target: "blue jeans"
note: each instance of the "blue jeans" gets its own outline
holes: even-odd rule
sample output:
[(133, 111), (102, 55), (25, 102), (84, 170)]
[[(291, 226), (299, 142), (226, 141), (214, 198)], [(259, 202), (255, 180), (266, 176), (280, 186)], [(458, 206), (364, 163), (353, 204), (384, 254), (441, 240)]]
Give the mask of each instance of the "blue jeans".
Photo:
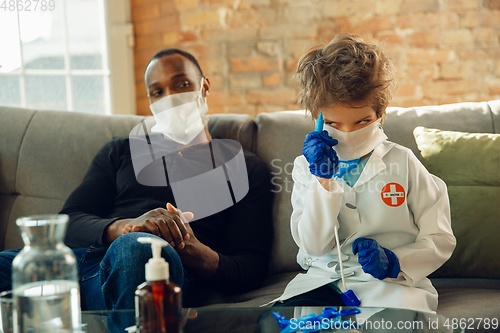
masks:
[[(151, 234), (141, 233), (129, 233), (119, 237), (108, 247), (93, 247), (72, 250), (77, 258), (79, 276), (82, 310), (100, 310), (135, 309), (134, 294), (137, 286), (145, 281), (145, 265), (152, 256), (151, 245), (139, 243), (136, 238), (143, 237), (157, 237)], [(174, 282), (182, 287), (183, 301), (191, 295), (196, 281), (183, 267), (181, 260), (174, 248), (169, 245), (162, 248), (162, 256), (169, 263), (170, 275), (170, 281)], [(11, 268), (13, 259), (20, 250), (7, 250), (0, 253), (0, 291), (11, 289)]]

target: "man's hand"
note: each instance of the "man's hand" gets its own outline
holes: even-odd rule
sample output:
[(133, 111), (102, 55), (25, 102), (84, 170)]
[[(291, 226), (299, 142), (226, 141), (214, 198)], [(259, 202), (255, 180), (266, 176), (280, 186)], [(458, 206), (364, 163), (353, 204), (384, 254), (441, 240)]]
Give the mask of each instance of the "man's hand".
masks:
[[(131, 232), (143, 232), (150, 233), (163, 238), (174, 247), (183, 248), (185, 245), (184, 241), (189, 239), (190, 236), (186, 227), (179, 217), (175, 208), (170, 211), (164, 208), (158, 208), (145, 213), (137, 218), (118, 220), (112, 223), (106, 230), (106, 240), (108, 244), (111, 244), (115, 239), (124, 234)], [(192, 219), (193, 215), (192, 213), (184, 213), (184, 216), (189, 219)]]
[[(200, 242), (196, 237), (189, 223), (182, 224), (186, 229), (188, 238), (184, 237), (185, 242), (183, 247), (178, 246), (176, 249), (184, 266), (190, 268), (199, 274), (203, 278), (207, 279), (215, 275), (219, 264), (219, 254)], [(179, 210), (169, 203), (167, 205), (167, 210), (170, 212), (179, 215)], [(189, 212), (183, 213), (187, 220), (193, 219), (193, 214)]]
[[(117, 220), (107, 228), (107, 236), (109, 240), (114, 236), (113, 240), (124, 234), (131, 232), (145, 232), (153, 234), (163, 238), (175, 248), (179, 255), (184, 266), (190, 268), (199, 274), (200, 277), (207, 279), (213, 276), (217, 271), (219, 263), (219, 257), (218, 253), (202, 243), (196, 238), (192, 229), (188, 223), (183, 223), (179, 215), (179, 211), (172, 205), (168, 202), (166, 209), (160, 208), (150, 211), (134, 219)], [(189, 221), (195, 216), (190, 212), (186, 212), (182, 215)], [(113, 242), (108, 240), (109, 243)]]
[[(156, 225), (156, 229), (152, 228), (155, 232), (152, 233), (166, 240), (173, 248), (183, 249), (185, 245), (184, 241), (189, 240), (191, 236), (190, 235), (188, 229), (189, 224), (184, 224), (184, 223), (179, 216), (177, 209), (169, 203), (167, 203), (167, 209), (161, 208), (151, 211), (152, 212), (156, 211), (160, 213), (160, 216), (152, 221), (149, 218), (144, 225), (133, 225), (129, 223), (124, 226), (123, 233), (136, 232), (147, 232), (152, 231), (149, 227), (148, 221), (152, 222)], [(193, 218), (193, 213), (187, 212), (182, 214), (189, 220)], [(149, 212), (145, 214), (151, 213)], [(192, 234), (191, 228), (190, 228)]]

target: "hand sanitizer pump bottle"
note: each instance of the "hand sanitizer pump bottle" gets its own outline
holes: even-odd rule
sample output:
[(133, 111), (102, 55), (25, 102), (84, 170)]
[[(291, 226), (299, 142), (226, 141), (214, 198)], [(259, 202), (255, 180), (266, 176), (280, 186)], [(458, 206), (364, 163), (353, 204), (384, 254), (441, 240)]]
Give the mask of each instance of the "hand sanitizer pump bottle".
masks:
[(180, 322), (182, 309), (181, 288), (176, 284), (169, 281), (169, 265), (161, 256), (161, 248), (169, 244), (162, 239), (151, 237), (141, 237), (137, 240), (142, 243), (150, 243), (152, 247), (153, 256), (145, 266), (146, 281), (138, 286), (135, 293), (135, 302), (136, 322), (137, 332), (144, 333), (161, 333), (180, 332)]

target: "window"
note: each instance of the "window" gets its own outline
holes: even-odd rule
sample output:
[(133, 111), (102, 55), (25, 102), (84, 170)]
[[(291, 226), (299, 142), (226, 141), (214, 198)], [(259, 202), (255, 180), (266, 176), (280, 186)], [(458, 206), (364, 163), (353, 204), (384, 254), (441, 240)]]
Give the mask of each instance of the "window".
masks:
[[(17, 106), (37, 109), (66, 110), (105, 114), (118, 113), (135, 114), (135, 103), (132, 50), (133, 44), (133, 33), (130, 23), (130, 9), (127, 1), (113, 0), (19, 0), (0, 0), (0, 71), (0, 105)], [(118, 66), (109, 66), (114, 61)], [(123, 91), (128, 95), (125, 99)]]

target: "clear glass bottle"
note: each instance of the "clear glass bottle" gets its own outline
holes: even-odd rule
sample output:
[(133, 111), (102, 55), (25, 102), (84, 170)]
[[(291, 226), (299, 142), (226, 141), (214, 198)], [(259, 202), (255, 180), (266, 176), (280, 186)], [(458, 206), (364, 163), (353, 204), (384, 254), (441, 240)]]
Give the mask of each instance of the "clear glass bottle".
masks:
[(81, 327), (80, 294), (76, 259), (73, 253), (63, 242), (66, 232), (69, 216), (61, 214), (62, 215), (42, 215), (18, 218), (16, 222), (20, 229), (25, 246), (14, 259), (12, 273), (12, 285), (14, 297), (18, 312), (17, 321), (17, 333), (53, 333), (80, 332)]

